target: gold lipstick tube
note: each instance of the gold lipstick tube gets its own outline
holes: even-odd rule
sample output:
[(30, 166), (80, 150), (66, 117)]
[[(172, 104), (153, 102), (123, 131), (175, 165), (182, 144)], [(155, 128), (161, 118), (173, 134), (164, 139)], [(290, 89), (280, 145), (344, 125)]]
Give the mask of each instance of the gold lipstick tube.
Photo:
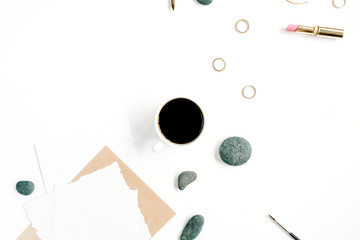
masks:
[(318, 27), (320, 26), (312, 27), (299, 25), (297, 29), (296, 28), (296, 32), (302, 32), (300, 33), (310, 34), (315, 36), (328, 37), (339, 38), (343, 38), (344, 32), (344, 30), (343, 29), (339, 29), (326, 27)]

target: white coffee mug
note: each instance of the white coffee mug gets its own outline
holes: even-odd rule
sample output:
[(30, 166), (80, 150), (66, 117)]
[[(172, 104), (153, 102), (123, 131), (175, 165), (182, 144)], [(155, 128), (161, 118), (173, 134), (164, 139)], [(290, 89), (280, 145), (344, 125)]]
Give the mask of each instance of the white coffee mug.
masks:
[(181, 146), (185, 146), (193, 142), (200, 136), (204, 126), (204, 119), (203, 112), (197, 104), (191, 100), (186, 98), (175, 98), (168, 101), (164, 104), (160, 106), (156, 113), (154, 123), (156, 132), (160, 139), (160, 141), (154, 145), (153, 150), (154, 152), (158, 152), (164, 145), (174, 146), (176, 147)]

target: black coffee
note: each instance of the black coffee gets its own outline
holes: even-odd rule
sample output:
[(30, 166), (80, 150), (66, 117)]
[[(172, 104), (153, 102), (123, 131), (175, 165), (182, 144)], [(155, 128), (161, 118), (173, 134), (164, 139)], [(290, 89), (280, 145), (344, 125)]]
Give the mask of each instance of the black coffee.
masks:
[(159, 117), (159, 126), (164, 136), (170, 141), (174, 143), (183, 144), (188, 143), (196, 139), (200, 134), (203, 128), (204, 120), (202, 112), (198, 105), (192, 101), (188, 99), (182, 98), (178, 98), (170, 101), (164, 105), (160, 112)]

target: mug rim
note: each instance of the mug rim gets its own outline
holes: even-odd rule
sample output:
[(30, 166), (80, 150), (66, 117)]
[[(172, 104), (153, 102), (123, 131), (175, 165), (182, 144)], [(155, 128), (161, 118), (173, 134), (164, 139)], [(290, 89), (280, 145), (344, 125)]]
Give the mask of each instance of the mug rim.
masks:
[[(203, 111), (198, 104), (194, 101), (188, 98), (184, 97), (176, 97), (167, 101), (159, 107), (157, 111), (156, 110), (155, 120), (154, 118), (155, 129), (161, 141), (162, 141), (166, 144), (173, 146), (177, 146), (177, 147), (181, 146), (185, 146), (191, 144), (197, 140), (200, 136), (202, 134), (205, 123), (205, 119)], [(162, 132), (160, 128), (159, 121), (159, 116), (162, 109), (166, 104), (176, 99), (185, 99), (190, 101), (194, 103), (200, 109), (202, 116), (202, 127), (201, 131), (197, 137), (191, 141), (187, 143), (175, 143), (166, 138), (164, 134)]]

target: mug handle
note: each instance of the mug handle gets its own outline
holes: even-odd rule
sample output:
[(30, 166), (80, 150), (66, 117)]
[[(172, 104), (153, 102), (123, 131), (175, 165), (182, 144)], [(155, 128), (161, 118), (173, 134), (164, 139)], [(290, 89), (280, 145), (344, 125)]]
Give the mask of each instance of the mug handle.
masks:
[(154, 146), (153, 148), (153, 152), (158, 153), (156, 152), (160, 151), (160, 149), (166, 144), (162, 141), (158, 141)]

